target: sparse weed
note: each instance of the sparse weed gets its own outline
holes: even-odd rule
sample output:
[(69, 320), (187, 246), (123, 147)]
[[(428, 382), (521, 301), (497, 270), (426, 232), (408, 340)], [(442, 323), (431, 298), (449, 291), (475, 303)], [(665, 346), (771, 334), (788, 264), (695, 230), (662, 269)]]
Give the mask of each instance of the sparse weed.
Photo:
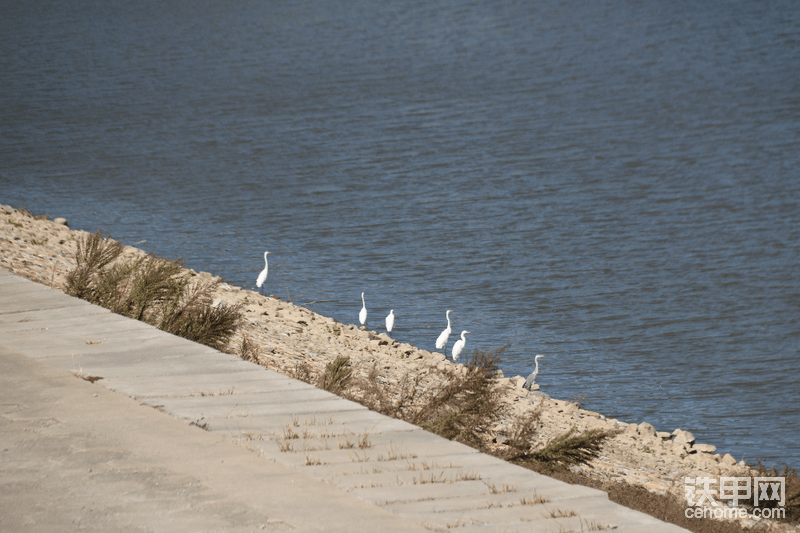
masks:
[(362, 436), (361, 435), (358, 439), (358, 446), (360, 449), (364, 449), (371, 448), (372, 446), (371, 442), (369, 440), (369, 436), (368, 431), (365, 431)]
[(258, 355), (257, 346), (250, 339), (247, 335), (243, 335), (242, 339), (238, 348), (238, 353), (239, 357), (246, 361), (258, 363)]
[(477, 472), (470, 470), (465, 472), (460, 469), (457, 474), (457, 479), (461, 481), (471, 481), (480, 480), (481, 476)]
[(432, 473), (427, 476), (421, 472), (418, 477), (412, 478), (413, 484), (424, 484), (441, 483), (445, 483), (449, 481), (444, 477), (444, 472), (439, 472), (441, 473), (437, 476)]
[(563, 510), (559, 508), (555, 508), (553, 509), (549, 509), (543, 512), (542, 515), (543, 517), (552, 519), (557, 518), (563, 518), (574, 517), (578, 515), (572, 510)]
[(397, 449), (392, 445), (390, 444), (388, 448), (388, 453), (385, 457), (383, 454), (379, 454), (376, 460), (380, 462), (387, 461), (392, 461), (400, 459), (414, 459), (418, 457), (415, 453), (407, 451), (403, 452)]
[(610, 525), (604, 525), (594, 521), (585, 520), (581, 518), (580, 520), (581, 524), (581, 531), (602, 531), (612, 529)]
[(305, 465), (308, 466), (317, 465), (321, 465), (322, 463), (320, 459), (311, 457), (309, 454), (306, 454), (306, 458)]
[(492, 494), (499, 494), (511, 492), (515, 492), (517, 488), (506, 483), (499, 487), (493, 483), (484, 482), (487, 486)]
[(312, 383), (312, 369), (305, 361), (297, 363), (294, 368), (291, 372), (291, 377), (307, 383)]
[(551, 500), (537, 493), (535, 493), (530, 497), (523, 497), (519, 500), (520, 505), (535, 505), (547, 503)]
[(351, 462), (369, 462), (370, 460), (366, 452), (362, 451), (361, 452), (354, 450), (352, 453), (348, 452)]

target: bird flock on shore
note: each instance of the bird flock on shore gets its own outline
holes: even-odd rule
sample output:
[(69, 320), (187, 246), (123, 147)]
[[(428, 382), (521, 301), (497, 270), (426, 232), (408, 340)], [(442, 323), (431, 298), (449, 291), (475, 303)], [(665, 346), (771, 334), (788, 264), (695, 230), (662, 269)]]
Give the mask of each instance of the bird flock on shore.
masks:
[[(447, 326), (439, 335), (435, 343), (435, 347), (440, 350), (445, 350), (449, 337), (452, 332), (450, 320), (450, 313), (454, 311), (449, 309), (446, 312)], [(465, 346), (466, 340), (465, 335), (471, 332), (464, 330), (460, 334), (460, 339), (455, 342), (452, 348), (451, 354), (453, 361), (457, 361)], [(534, 384), (535, 379), (538, 374), (538, 364), (539, 359), (545, 357), (542, 355), (535, 355), (535, 369), (528, 377), (523, 387), (531, 391)], [(256, 286), (261, 290), (268, 275), (268, 268), (267, 255), (271, 252), (267, 251), (264, 254), (265, 267), (259, 274), (256, 281)], [(359, 313), (359, 321), (362, 326), (366, 324), (368, 313), (366, 306), (364, 292), (361, 292), (362, 307)], [(387, 332), (391, 332), (394, 326), (395, 320), (394, 310), (392, 309), (385, 319), (385, 324)]]

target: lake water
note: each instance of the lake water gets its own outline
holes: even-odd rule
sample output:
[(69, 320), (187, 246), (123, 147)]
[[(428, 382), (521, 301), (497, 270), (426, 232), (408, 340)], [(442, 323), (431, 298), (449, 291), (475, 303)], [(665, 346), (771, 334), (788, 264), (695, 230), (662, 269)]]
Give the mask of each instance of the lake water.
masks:
[(431, 350), (451, 308), (454, 334), (468, 329), (467, 348), (492, 349), (511, 342), (502, 365), (506, 375), (530, 373), (534, 354), (543, 354), (538, 381), (545, 392), (628, 422), (648, 421), (664, 432), (679, 427), (741, 460), (800, 465), (800, 2), (607, 1), (505, 0), (375, 2), (159, 1), (60, 2), (8, 0), (0, 8), (0, 202), (68, 218), (72, 228), (110, 232), (117, 239), (251, 288), (270, 249), (270, 274), (265, 290), (347, 323), (356, 323), (364, 290), (372, 329), (381, 330), (390, 308), (397, 317), (393, 337)]

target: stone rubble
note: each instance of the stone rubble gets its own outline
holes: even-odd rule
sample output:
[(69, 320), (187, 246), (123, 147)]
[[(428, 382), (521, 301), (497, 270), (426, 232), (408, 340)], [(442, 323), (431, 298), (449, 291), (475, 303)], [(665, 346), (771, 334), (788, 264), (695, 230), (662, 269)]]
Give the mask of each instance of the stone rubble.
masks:
[[(619, 432), (615, 437), (606, 439), (600, 455), (588, 465), (573, 468), (577, 471), (604, 482), (623, 481), (662, 494), (670, 493), (682, 499), (686, 497), (685, 478), (751, 475), (747, 465), (728, 454), (718, 454), (714, 445), (697, 443), (690, 431), (676, 429), (670, 433), (656, 430), (650, 423), (628, 424), (582, 408), (576, 403), (552, 398), (533, 387), (533, 391), (524, 390), (524, 376), (500, 377), (499, 382), (504, 389), (503, 399), (510, 413), (505, 422), (496, 428), (495, 445), (503, 446), (512, 430), (510, 424), (514, 417), (541, 410), (535, 448), (539, 448), (573, 428), (580, 432), (594, 430)], [(258, 347), (258, 363), (293, 377), (304, 368), (317, 375), (338, 356), (349, 357), (355, 371), (365, 377), (374, 366), (378, 369), (378, 380), (390, 389), (398, 386), (406, 375), (418, 376), (422, 387), (429, 386), (437, 374), (433, 370), (467, 371), (462, 364), (455, 364), (441, 353), (424, 350), (396, 340), (386, 334), (339, 322), (288, 302), (222, 282), (219, 287), (213, 305), (241, 305), (246, 319), (233, 342), (237, 347), (245, 336)], [(55, 289), (64, 290), (67, 273), (74, 268), (77, 241), (88, 232), (70, 229), (65, 218), (47, 219), (0, 204), (0, 267)], [(142, 250), (125, 245), (123, 256), (129, 258), (145, 254)], [(204, 279), (221, 280), (209, 273), (188, 270), (190, 274)], [(742, 525), (753, 526), (756, 522), (751, 515)], [(254, 280), (258, 264), (254, 264)]]

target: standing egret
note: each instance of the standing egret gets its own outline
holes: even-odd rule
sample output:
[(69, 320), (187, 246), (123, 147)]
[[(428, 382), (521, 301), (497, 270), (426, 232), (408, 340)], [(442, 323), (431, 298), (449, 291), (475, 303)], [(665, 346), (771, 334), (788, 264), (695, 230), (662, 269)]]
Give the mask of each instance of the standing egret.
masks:
[(449, 315), (453, 310), (447, 310), (446, 313), (447, 322), (448, 322), (447, 328), (442, 331), (436, 341), (435, 345), (437, 349), (442, 349), (446, 346), (449, 336), (451, 333), (451, 328)]
[(268, 268), (267, 255), (271, 252), (267, 251), (264, 254), (265, 266), (258, 276), (256, 283), (257, 287), (261, 288), (265, 281), (267, 277), (268, 273)]
[(386, 328), (388, 332), (391, 332), (394, 324), (395, 317), (393, 313), (393, 309), (391, 309), (389, 314), (386, 318), (385, 320)]
[(364, 292), (361, 293), (362, 301), (362, 308), (360, 311), (359, 316), (359, 320), (362, 326), (366, 323), (367, 317), (367, 310), (365, 306), (364, 296)]
[(535, 370), (529, 375), (522, 387), (530, 391), (534, 383), (534, 381), (538, 374), (538, 362), (539, 358), (544, 358), (544, 355), (535, 355)]
[(471, 332), (465, 330), (462, 331), (460, 340), (456, 341), (453, 347), (452, 352), (453, 361), (457, 360), (465, 345), (466, 340), (464, 335)]

